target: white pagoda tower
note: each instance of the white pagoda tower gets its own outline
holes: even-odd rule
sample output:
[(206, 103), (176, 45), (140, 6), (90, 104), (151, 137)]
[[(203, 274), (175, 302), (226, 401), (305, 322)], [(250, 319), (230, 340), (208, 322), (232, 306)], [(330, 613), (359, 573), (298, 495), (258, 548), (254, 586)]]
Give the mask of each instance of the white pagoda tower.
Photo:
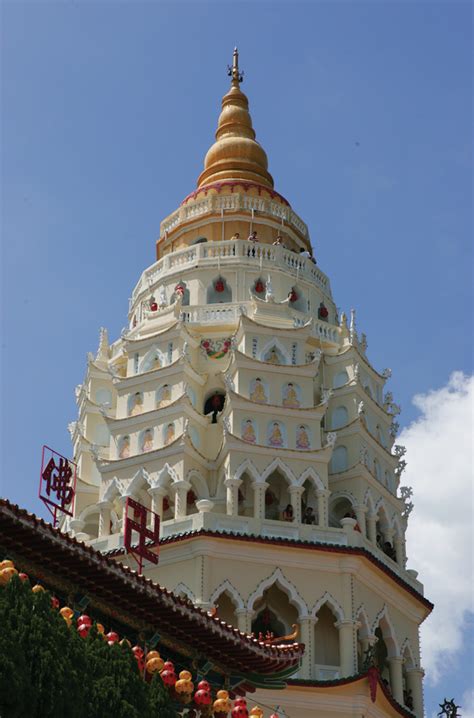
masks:
[[(405, 448), (395, 445), (398, 408), (385, 388), (391, 370), (377, 371), (368, 360), (366, 337), (357, 331), (354, 311), (338, 314), (328, 278), (313, 259), (308, 227), (275, 188), (264, 149), (256, 142), (235, 50), (229, 91), (223, 98), (215, 142), (209, 150), (196, 188), (161, 225), (154, 263), (142, 273), (130, 300), (128, 326), (111, 345), (103, 328), (97, 355), (89, 355), (85, 381), (76, 389), (79, 417), (70, 427), (79, 479), (74, 518), (64, 527), (77, 537), (123, 561), (123, 508), (127, 496), (147, 505), (161, 516), (160, 563), (143, 569), (149, 577), (248, 633), (279, 636), (294, 634), (306, 647), (303, 665), (284, 691), (259, 691), (258, 700), (290, 718), (423, 715), (422, 676), (418, 627), (432, 609), (415, 572), (406, 567), (405, 533), (411, 506), (409, 488), (399, 486)], [(374, 701), (371, 696), (363, 660), (370, 655), (380, 669), (383, 681)]]

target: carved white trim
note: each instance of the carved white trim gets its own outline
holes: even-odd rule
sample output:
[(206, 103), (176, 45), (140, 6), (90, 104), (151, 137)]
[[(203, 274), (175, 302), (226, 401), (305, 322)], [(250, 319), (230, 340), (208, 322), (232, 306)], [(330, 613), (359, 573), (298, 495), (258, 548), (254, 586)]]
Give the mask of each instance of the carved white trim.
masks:
[(180, 480), (175, 470), (167, 463), (157, 472), (157, 478), (152, 483), (152, 488), (159, 487), (166, 487), (170, 483), (174, 483)]
[(315, 617), (320, 609), (326, 604), (328, 605), (336, 616), (339, 622), (345, 620), (344, 612), (341, 606), (337, 600), (327, 591), (317, 600), (311, 612), (311, 616)]
[[(378, 613), (372, 625), (372, 634), (380, 626), (384, 640), (387, 646), (388, 652), (388, 657), (400, 657), (400, 652), (399, 645), (390, 615), (389, 610), (385, 604)], [(388, 629), (388, 634), (384, 632), (384, 624)]]
[(265, 590), (275, 584), (288, 595), (290, 603), (298, 609), (298, 619), (308, 617), (308, 609), (305, 602), (294, 586), (284, 575), (280, 568), (276, 568), (271, 575), (261, 581), (255, 590), (250, 596), (247, 602), (247, 610), (253, 611), (255, 602), (262, 597)]
[(274, 471), (278, 469), (284, 474), (284, 478), (288, 479), (290, 485), (298, 485), (297, 480), (293, 472), (290, 467), (286, 464), (279, 458), (275, 458), (265, 469), (261, 474), (260, 481), (264, 482), (269, 476)]
[(195, 601), (195, 596), (193, 592), (187, 585), (182, 582), (179, 582), (173, 590), (173, 594), (177, 595), (180, 593), (184, 594), (186, 597), (194, 603)]
[(372, 635), (371, 630), (371, 625), (364, 603), (362, 603), (359, 607), (355, 613), (355, 621), (361, 624), (359, 630), (361, 638), (367, 638)]
[(310, 466), (304, 471), (300, 475), (297, 480), (297, 485), (302, 486), (307, 479), (312, 479), (315, 486), (315, 488), (324, 490), (326, 488), (321, 478), (317, 472), (314, 468)]
[(247, 472), (255, 481), (262, 481), (262, 480), (258, 471), (253, 463), (250, 459), (245, 459), (238, 467), (234, 474), (233, 478), (237, 479), (241, 478), (243, 474)]
[(272, 338), (266, 343), (259, 353), (258, 357), (260, 361), (265, 361), (264, 358), (268, 351), (274, 347), (278, 349), (281, 353), (285, 359), (287, 365), (291, 365), (291, 358), (286, 347), (282, 344), (278, 338)]
[(208, 499), (210, 495), (209, 494), (209, 488), (207, 483), (205, 479), (201, 473), (197, 469), (193, 468), (186, 473), (185, 480), (190, 483), (194, 482), (194, 487), (196, 488), (199, 495), (199, 499)]
[(123, 496), (125, 493), (125, 487), (121, 481), (116, 477), (114, 477), (108, 486), (101, 500), (108, 501), (113, 501), (115, 498)]
[(147, 489), (151, 487), (151, 483), (149, 475), (147, 471), (142, 467), (140, 467), (131, 480), (126, 489), (125, 495), (131, 497), (135, 497), (137, 493), (146, 487)]
[(215, 605), (218, 599), (223, 593), (227, 593), (231, 598), (235, 605), (236, 609), (244, 609), (245, 605), (244, 601), (241, 595), (236, 588), (232, 585), (228, 579), (227, 579), (218, 585), (212, 593), (210, 599), (210, 604)]

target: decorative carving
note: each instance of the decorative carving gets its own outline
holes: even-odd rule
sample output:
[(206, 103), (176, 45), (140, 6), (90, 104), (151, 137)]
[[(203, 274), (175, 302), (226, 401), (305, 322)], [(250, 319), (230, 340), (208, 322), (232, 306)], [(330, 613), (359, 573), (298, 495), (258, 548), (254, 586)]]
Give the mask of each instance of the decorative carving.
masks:
[(359, 363), (355, 363), (354, 368), (354, 380), (358, 383), (360, 379), (360, 365)]
[(360, 457), (360, 462), (368, 468), (369, 466), (370, 459), (369, 458), (369, 454), (367, 446), (368, 445), (362, 444), (360, 450), (359, 459)]
[(332, 448), (335, 444), (337, 439), (337, 433), (335, 432), (329, 432), (326, 437), (326, 447)]
[(364, 401), (360, 401), (357, 408), (358, 414), (359, 417), (363, 417), (365, 413), (365, 405)]
[(314, 350), (313, 355), (314, 355), (312, 361), (314, 363), (318, 362), (321, 360), (322, 352), (320, 348)]
[(190, 360), (189, 351), (189, 343), (186, 341), (184, 341), (183, 344), (180, 354), (180, 358), (183, 359)]
[(407, 462), (402, 459), (403, 460), (399, 460), (398, 464), (394, 471), (395, 475), (399, 478), (405, 469), (407, 465)]
[(399, 430), (400, 426), (398, 422), (396, 421), (392, 421), (392, 423), (390, 427), (390, 435), (394, 438), (395, 438)]
[(77, 421), (73, 421), (68, 424), (68, 430), (70, 434), (71, 439), (73, 439), (75, 433), (78, 426), (78, 422)]
[(274, 301), (274, 297), (270, 274), (268, 274), (266, 285), (265, 294), (265, 301), (268, 302), (272, 302)]
[(396, 444), (394, 447), (394, 452), (397, 457), (401, 458), (405, 455), (407, 450), (405, 446)]
[(101, 327), (99, 334), (99, 345), (97, 354), (96, 358), (99, 360), (108, 360), (109, 350), (108, 333), (106, 328)]
[(456, 718), (462, 715), (458, 713), (458, 708), (461, 708), (461, 706), (457, 706), (454, 702), (454, 698), (449, 701), (445, 698), (442, 704), (439, 704), (441, 711), (436, 715), (440, 718)]
[(363, 354), (364, 353), (365, 354), (368, 347), (368, 345), (367, 338), (365, 333), (363, 333), (362, 332), (360, 341), (359, 346)]
[(409, 501), (411, 502), (406, 502), (405, 505), (404, 509), (402, 512), (402, 516), (406, 521), (414, 508), (414, 506), (413, 502)]
[(209, 338), (207, 339), (203, 339), (200, 344), (201, 350), (208, 358), (216, 360), (225, 357), (231, 348), (232, 344), (232, 338), (220, 339), (215, 339)]
[(228, 391), (235, 392), (235, 385), (233, 379), (230, 375), (226, 374), (224, 376), (224, 383)]
[(388, 411), (388, 410), (391, 405), (393, 401), (393, 393), (388, 391), (385, 395), (383, 405), (384, 409)]
[(389, 368), (385, 368), (382, 372), (382, 376), (387, 380), (392, 376), (392, 370)]
[(400, 492), (400, 497), (404, 500), (409, 499), (413, 495), (413, 491), (412, 487), (408, 486), (401, 486), (399, 490)]
[(78, 384), (75, 388), (74, 393), (75, 391), (75, 396), (76, 400), (79, 399), (81, 393), (83, 388), (83, 384)]
[(321, 396), (321, 404), (327, 404), (329, 401), (333, 393), (333, 389), (322, 389)]
[(167, 306), (168, 302), (167, 303), (166, 291), (164, 286), (161, 286), (159, 290), (159, 308), (161, 309)]
[(223, 427), (223, 431), (224, 435), (225, 435), (231, 432), (231, 428), (230, 421), (228, 417), (224, 417), (222, 423)]
[(349, 326), (350, 336), (350, 343), (354, 345), (357, 341), (356, 323), (355, 320), (356, 314), (355, 309), (351, 309), (350, 328)]

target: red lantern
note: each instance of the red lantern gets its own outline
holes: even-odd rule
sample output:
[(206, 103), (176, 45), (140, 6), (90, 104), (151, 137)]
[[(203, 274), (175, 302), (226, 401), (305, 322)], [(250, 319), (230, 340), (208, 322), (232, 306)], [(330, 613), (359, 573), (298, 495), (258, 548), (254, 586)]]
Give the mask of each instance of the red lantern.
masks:
[(212, 697), (211, 693), (209, 689), (200, 689), (196, 691), (194, 697), (194, 701), (197, 706), (207, 706), (211, 705), (212, 701)]
[(57, 597), (53, 596), (51, 598), (51, 605), (53, 609), (59, 609), (60, 603)]
[(177, 677), (174, 671), (175, 670), (163, 669), (160, 674), (163, 681), (164, 685), (170, 688), (174, 687), (177, 680)]
[(298, 299), (299, 298), (297, 293), (293, 288), (290, 292), (289, 297), (290, 302), (296, 302)]
[(176, 285), (175, 290), (176, 293), (182, 295), (184, 295), (184, 291), (185, 291), (184, 285), (183, 285), (179, 283), (179, 284)]
[(248, 718), (249, 714), (246, 705), (240, 703), (235, 705), (231, 712), (231, 714), (232, 718)]
[(115, 632), (111, 631), (113, 632), (109, 632), (106, 636), (107, 641), (109, 645), (113, 645), (115, 643), (119, 641), (119, 635)]
[(216, 292), (221, 293), (224, 291), (225, 287), (224, 282), (222, 279), (217, 279), (214, 285), (214, 287)]
[(25, 573), (19, 573), (18, 576), (22, 582), (29, 581), (29, 578), (27, 574)]
[(257, 280), (255, 284), (255, 292), (259, 294), (265, 292), (265, 288), (266, 289), (265, 285), (261, 280)]
[(150, 310), (153, 311), (153, 312), (158, 310), (158, 304), (156, 302), (152, 302), (151, 304), (150, 302)]
[(203, 680), (198, 683), (197, 688), (199, 690), (206, 690), (210, 691), (211, 689), (210, 685), (207, 681)]
[(135, 646), (132, 648), (132, 652), (135, 658), (138, 660), (144, 657), (144, 653), (143, 649), (139, 646)]
[(86, 624), (82, 624), (77, 627), (77, 631), (81, 638), (86, 638), (88, 635), (91, 627)]
[(77, 620), (77, 624), (78, 626), (82, 625), (86, 625), (90, 627), (92, 624), (92, 622), (89, 616), (84, 614), (84, 615), (79, 616)]
[(318, 317), (322, 319), (327, 319), (329, 315), (328, 309), (327, 309), (323, 303), (320, 303), (320, 305), (318, 311)]

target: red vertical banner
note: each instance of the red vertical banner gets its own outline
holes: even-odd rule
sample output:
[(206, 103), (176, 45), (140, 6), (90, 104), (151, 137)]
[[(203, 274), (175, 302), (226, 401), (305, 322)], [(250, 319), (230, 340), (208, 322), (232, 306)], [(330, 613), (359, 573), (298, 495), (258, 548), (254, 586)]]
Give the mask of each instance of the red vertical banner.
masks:
[(138, 564), (138, 570), (141, 575), (143, 564), (144, 559), (158, 565), (159, 557), (158, 552), (151, 550), (159, 545), (160, 517), (140, 503), (128, 497), (126, 501), (125, 510), (124, 544), (125, 550), (133, 555)]
[(76, 490), (77, 470), (76, 464), (44, 444), (42, 451), (42, 455), (39, 490), (39, 497), (47, 507), (53, 517), (53, 523), (56, 527), (58, 520), (58, 512), (72, 517)]

